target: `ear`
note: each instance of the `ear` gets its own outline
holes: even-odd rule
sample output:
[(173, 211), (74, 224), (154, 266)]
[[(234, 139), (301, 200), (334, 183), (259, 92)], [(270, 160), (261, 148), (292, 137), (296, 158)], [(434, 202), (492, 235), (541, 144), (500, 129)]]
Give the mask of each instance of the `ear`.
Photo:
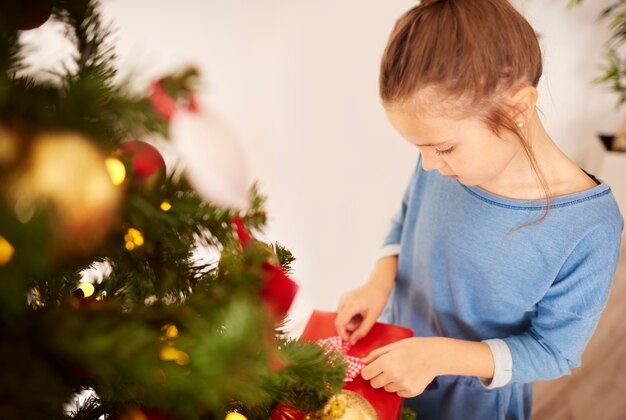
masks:
[(512, 118), (517, 122), (523, 122), (525, 126), (531, 118), (535, 111), (537, 99), (538, 99), (538, 93), (536, 88), (532, 86), (524, 86), (513, 93), (509, 98), (507, 102), (512, 110)]

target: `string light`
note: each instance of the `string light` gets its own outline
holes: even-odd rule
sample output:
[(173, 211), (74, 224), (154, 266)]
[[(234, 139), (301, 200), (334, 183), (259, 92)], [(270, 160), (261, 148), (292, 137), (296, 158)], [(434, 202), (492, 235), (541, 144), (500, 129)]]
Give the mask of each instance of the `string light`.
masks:
[(126, 176), (126, 172), (124, 164), (119, 160), (115, 158), (108, 158), (105, 160), (105, 164), (108, 171), (110, 177), (114, 185), (121, 185), (124, 181)]
[(169, 211), (172, 207), (171, 203), (167, 200), (163, 200), (160, 205), (160, 209), (165, 212)]
[(0, 266), (5, 265), (11, 260), (15, 252), (14, 248), (4, 237), (0, 235)]
[(92, 283), (83, 283), (79, 285), (78, 289), (80, 289), (83, 293), (83, 297), (89, 297), (94, 294), (95, 289)]
[(161, 348), (159, 355), (160, 359), (166, 361), (173, 361), (179, 365), (184, 366), (190, 364), (190, 359), (189, 355), (185, 352), (181, 351), (170, 345), (166, 345)]
[(125, 248), (130, 251), (134, 250), (134, 249), (143, 245), (144, 243), (144, 238), (141, 232), (137, 229), (133, 228), (129, 228), (126, 233), (124, 237), (125, 243)]
[(178, 356), (178, 350), (175, 348), (171, 346), (165, 346), (161, 348), (159, 355), (160, 359), (166, 361), (176, 360)]
[(163, 339), (170, 339), (174, 338), (178, 336), (178, 330), (176, 326), (172, 324), (166, 324), (160, 329), (164, 332), (164, 336)]

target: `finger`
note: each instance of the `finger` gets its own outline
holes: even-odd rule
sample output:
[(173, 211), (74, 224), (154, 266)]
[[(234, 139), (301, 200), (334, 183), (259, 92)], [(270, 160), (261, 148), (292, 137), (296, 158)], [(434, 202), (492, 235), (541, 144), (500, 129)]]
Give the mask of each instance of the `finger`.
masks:
[(397, 391), (397, 395), (402, 398), (412, 398), (420, 394), (421, 393), (417, 393), (411, 392), (407, 390), (402, 390), (398, 392)]
[(371, 379), (370, 381), (370, 385), (374, 388), (376, 389), (383, 388), (388, 385), (392, 383), (390, 379), (384, 372)]
[(351, 333), (355, 331), (361, 324), (363, 320), (363, 316), (359, 313), (355, 315), (354, 315), (347, 324), (346, 327), (347, 331)]
[(359, 315), (359, 311), (353, 309), (349, 307), (344, 307), (343, 309), (339, 310), (336, 317), (334, 322), (337, 332), (341, 338), (347, 341), (354, 327), (350, 328), (349, 324), (356, 315)]
[(376, 317), (372, 315), (368, 315), (363, 318), (361, 322), (359, 327), (351, 334), (350, 339), (350, 343), (353, 345), (357, 343), (361, 339), (367, 335), (376, 321)]
[(374, 362), (369, 364), (363, 368), (361, 372), (361, 376), (366, 380), (370, 380), (383, 372), (382, 364)]
[(384, 386), (385, 391), (394, 393), (393, 392), (398, 393), (396, 392), (404, 391), (404, 388), (398, 384), (393, 382), (390, 382), (390, 383)]
[(390, 351), (391, 345), (387, 345), (387, 346), (380, 347), (376, 349), (371, 352), (365, 357), (361, 359), (362, 363), (368, 365), (377, 359), (384, 354)]

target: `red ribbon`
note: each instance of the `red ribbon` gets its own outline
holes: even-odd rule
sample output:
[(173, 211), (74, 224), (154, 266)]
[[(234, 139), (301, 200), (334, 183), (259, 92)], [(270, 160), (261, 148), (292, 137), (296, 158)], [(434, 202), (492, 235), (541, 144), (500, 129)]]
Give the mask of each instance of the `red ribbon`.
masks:
[(348, 342), (337, 336), (327, 338), (316, 341), (318, 344), (326, 349), (325, 355), (334, 350), (343, 355), (343, 357), (348, 366), (346, 373), (345, 381), (346, 383), (350, 382), (360, 374), (362, 370), (366, 365), (362, 362), (360, 358), (346, 354), (350, 351), (352, 345)]
[[(285, 272), (281, 267), (267, 262), (262, 265), (263, 275), (263, 285), (260, 293), (262, 298), (268, 305), (272, 311), (282, 317), (286, 316), (289, 310), (297, 292), (298, 286)], [(252, 239), (252, 235), (248, 232), (239, 216), (232, 217), (232, 222), (235, 226), (238, 238), (240, 243), (244, 248)]]

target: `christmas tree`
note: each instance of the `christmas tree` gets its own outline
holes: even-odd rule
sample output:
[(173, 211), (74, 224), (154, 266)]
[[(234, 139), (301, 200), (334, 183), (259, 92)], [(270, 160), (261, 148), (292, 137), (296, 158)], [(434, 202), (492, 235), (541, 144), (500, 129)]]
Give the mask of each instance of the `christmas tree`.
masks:
[[(162, 77), (141, 93), (130, 90), (130, 85), (116, 82), (115, 53), (109, 41), (111, 30), (101, 22), (97, 0), (10, 0), (0, 5), (0, 328), (3, 336), (0, 346), (0, 419), (222, 419), (226, 416), (268, 419), (278, 401), (310, 413), (323, 405), (343, 384), (345, 366), (318, 345), (288, 338), (281, 326), (296, 289), (288, 274), (293, 256), (279, 244), (269, 246), (253, 237), (264, 228), (263, 198), (246, 180), (236, 158), (238, 151), (225, 129), (194, 99), (200, 75), (192, 68)], [(22, 41), (23, 33), (49, 20), (60, 22), (67, 28), (66, 36), (76, 48), (72, 63), (45, 75), (29, 73), (25, 58), (29, 50)], [(171, 141), (185, 170), (167, 168), (157, 144), (146, 139)], [(198, 248), (211, 249), (220, 257), (210, 260), (196, 258)], [(91, 389), (91, 396), (79, 404), (74, 402), (78, 393)]]

